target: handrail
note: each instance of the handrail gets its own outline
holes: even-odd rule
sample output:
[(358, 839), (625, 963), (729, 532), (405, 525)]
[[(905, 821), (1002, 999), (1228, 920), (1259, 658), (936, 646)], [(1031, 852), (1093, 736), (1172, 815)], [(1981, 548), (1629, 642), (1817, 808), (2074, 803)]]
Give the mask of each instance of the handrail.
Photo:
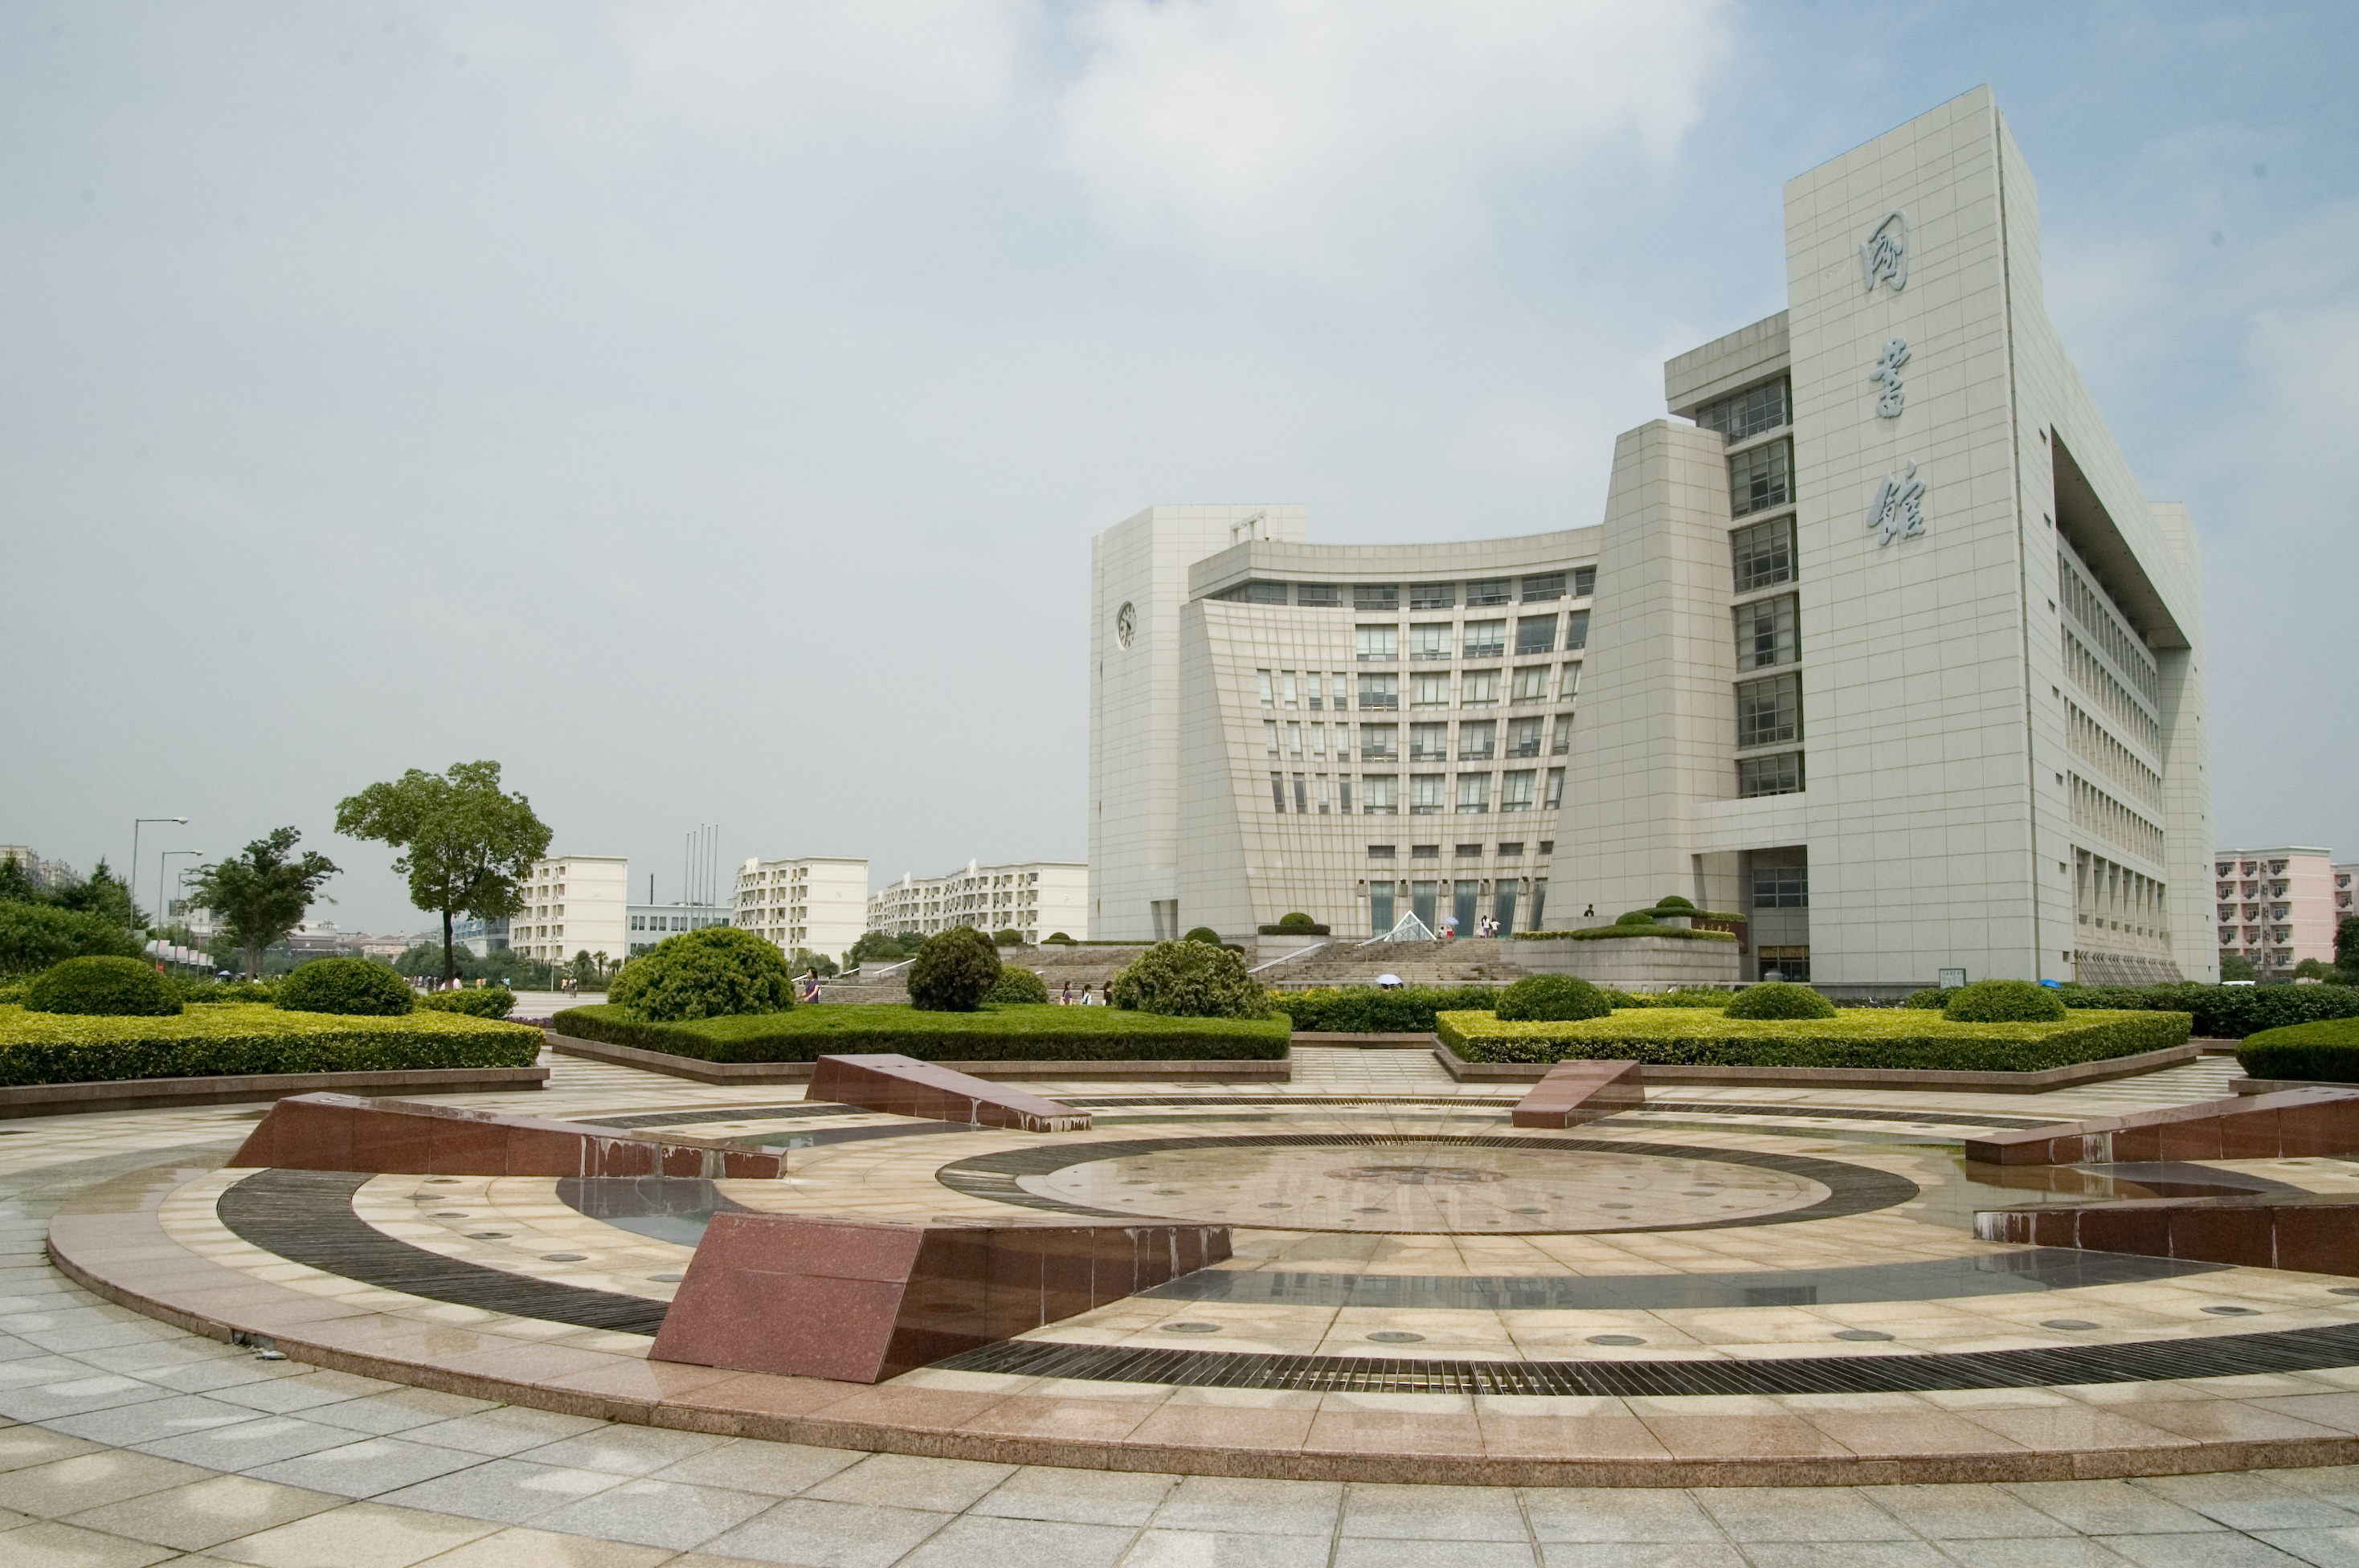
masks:
[(1247, 971), (1249, 976), (1257, 975), (1266, 969), (1302, 959), (1335, 945), (1333, 941), (1330, 939), (1252, 968)]

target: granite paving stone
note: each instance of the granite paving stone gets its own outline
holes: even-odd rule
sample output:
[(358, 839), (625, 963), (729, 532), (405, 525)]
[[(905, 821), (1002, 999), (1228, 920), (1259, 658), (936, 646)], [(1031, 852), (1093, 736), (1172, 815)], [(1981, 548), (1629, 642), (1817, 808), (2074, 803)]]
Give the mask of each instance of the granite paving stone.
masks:
[(415, 1443), (397, 1438), (369, 1438), (249, 1468), (245, 1473), (259, 1478), (353, 1498), (375, 1497), (436, 1477), (484, 1464), (483, 1454)]
[(384, 1494), (378, 1500), (391, 1505), (521, 1524), (621, 1483), (622, 1477), (609, 1473), (541, 1465), (516, 1459), (495, 1459)]
[(234, 1475), (223, 1475), (65, 1516), (68, 1523), (188, 1551), (201, 1551), (227, 1541), (345, 1505), (344, 1498)]
[(0, 1551), (6, 1551), (13, 1568), (139, 1568), (179, 1556), (174, 1548), (100, 1532), (60, 1522), (38, 1521), (0, 1533)]
[(796, 1497), (777, 1503), (764, 1512), (704, 1543), (704, 1552), (765, 1563), (796, 1564), (799, 1568), (886, 1568), (956, 1517), (951, 1512), (838, 1502)]
[(537, 1521), (542, 1529), (675, 1550), (695, 1547), (772, 1506), (772, 1499), (756, 1494), (637, 1477), (544, 1515)]

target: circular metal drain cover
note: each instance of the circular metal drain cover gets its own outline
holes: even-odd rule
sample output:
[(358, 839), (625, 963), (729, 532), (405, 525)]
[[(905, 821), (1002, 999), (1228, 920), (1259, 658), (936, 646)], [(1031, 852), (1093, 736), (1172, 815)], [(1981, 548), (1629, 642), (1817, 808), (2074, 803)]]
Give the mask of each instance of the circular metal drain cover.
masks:
[(586, 1260), (586, 1254), (560, 1252), (551, 1254), (541, 1255), (541, 1260), (553, 1261), (571, 1261)]
[(2100, 1325), (2088, 1321), (2066, 1318), (2042, 1321), (2041, 1326), (2060, 1331), (2082, 1331), (2096, 1329)]
[(1586, 1343), (1600, 1346), (1640, 1346), (1647, 1343), (1645, 1339), (1636, 1336), (1607, 1334), (1588, 1336)]
[(1161, 1326), (1164, 1332), (1193, 1335), (1219, 1333), (1222, 1326), (1215, 1324), (1197, 1322), (1169, 1323)]
[(1863, 1342), (1892, 1340), (1894, 1336), (1888, 1333), (1864, 1329), (1838, 1331), (1833, 1336), (1839, 1340)]
[(1365, 1337), (1372, 1342), (1386, 1344), (1402, 1344), (1420, 1342), (1426, 1337), (1419, 1334), (1404, 1331), (1379, 1331), (1368, 1334)]

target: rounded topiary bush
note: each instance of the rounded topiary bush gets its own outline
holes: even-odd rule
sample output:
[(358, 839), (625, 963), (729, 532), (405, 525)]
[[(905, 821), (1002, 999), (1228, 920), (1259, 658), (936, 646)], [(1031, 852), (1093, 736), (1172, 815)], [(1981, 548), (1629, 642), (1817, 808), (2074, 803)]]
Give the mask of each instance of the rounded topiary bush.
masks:
[(649, 952), (626, 963), (610, 984), (608, 1002), (631, 1009), (648, 1021), (664, 1022), (788, 1011), (793, 1005), (794, 978), (785, 957), (776, 946), (747, 930), (717, 925), (669, 936)]
[(1317, 923), (1309, 914), (1300, 912), (1289, 912), (1280, 917), (1277, 923), (1279, 926), (1288, 928), (1314, 926)]
[(1691, 911), (1696, 907), (1690, 901), (1675, 894), (1660, 898), (1655, 906), (1658, 911)]
[(1052, 933), (1044, 939), (1044, 944), (1070, 946), (1074, 944), (1074, 939), (1065, 933), (1060, 931)]
[(1726, 1017), (1734, 1020), (1767, 1020), (1821, 1019), (1835, 1017), (1837, 1010), (1825, 999), (1807, 986), (1787, 982), (1767, 982), (1756, 984), (1736, 994), (1726, 1009)]
[(1495, 1012), (1503, 1021), (1570, 1022), (1605, 1016), (1613, 1011), (1613, 1004), (1605, 993), (1590, 982), (1569, 975), (1551, 974), (1528, 977), (1512, 983), (1499, 993)]
[(300, 965), (277, 984), (274, 1000), (279, 1010), (320, 1013), (368, 1016), (400, 1016), (411, 1011), (417, 998), (407, 981), (389, 966), (364, 958), (320, 958)]
[(2239, 1065), (2249, 1076), (2258, 1079), (2344, 1083), (2359, 1082), (2359, 1018), (2341, 1018), (2288, 1025), (2257, 1032), (2245, 1037), (2235, 1055)]
[(1905, 1009), (1940, 1010), (1947, 1006), (1949, 992), (1938, 988), (1923, 988), (1910, 992), (1901, 1004)]
[(908, 984), (913, 1006), (925, 1011), (974, 1012), (987, 997), (1004, 971), (993, 942), (975, 928), (962, 926), (928, 937), (910, 965)]
[(515, 1006), (514, 994), (504, 987), (485, 987), (431, 993), (417, 998), (417, 1005), (423, 1008), (496, 1020), (505, 1019)]
[(1116, 975), (1109, 990), (1115, 1006), (1165, 1016), (1259, 1018), (1272, 1011), (1267, 994), (1247, 973), (1242, 956), (1230, 948), (1186, 940), (1156, 944)]
[(984, 1000), (996, 1004), (1046, 1004), (1049, 1000), (1047, 987), (1040, 974), (1018, 965), (1009, 964), (1003, 966)]
[(992, 939), (995, 946), (1011, 946), (1023, 945), (1020, 932), (1015, 928), (1005, 928), (992, 933)]
[(2026, 980), (1985, 980), (1952, 989), (1943, 1009), (1946, 1020), (1967, 1022), (2032, 1022), (2063, 1021), (2068, 1011), (2057, 991)]
[(1219, 933), (1212, 927), (1200, 925), (1190, 930), (1181, 939), (1186, 942), (1204, 944), (1216, 946), (1223, 945)]
[(182, 1011), (178, 988), (144, 961), (122, 956), (70, 957), (35, 977), (26, 988), (23, 1002), (27, 1011), (49, 1013), (123, 1016), (171, 1016)]
[(1639, 927), (1651, 926), (1657, 924), (1652, 912), (1642, 910), (1626, 912), (1616, 918), (1613, 925), (1617, 927)]

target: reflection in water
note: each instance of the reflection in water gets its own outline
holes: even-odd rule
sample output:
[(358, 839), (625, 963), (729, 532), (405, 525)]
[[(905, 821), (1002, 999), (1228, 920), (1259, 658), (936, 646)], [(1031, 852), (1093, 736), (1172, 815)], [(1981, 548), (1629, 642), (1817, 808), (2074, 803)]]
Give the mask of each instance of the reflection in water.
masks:
[(559, 1200), (584, 1216), (651, 1238), (693, 1247), (701, 1241), (711, 1217), (718, 1212), (748, 1212), (719, 1193), (713, 1181), (698, 1178), (659, 1177), (560, 1178), (556, 1190)]

